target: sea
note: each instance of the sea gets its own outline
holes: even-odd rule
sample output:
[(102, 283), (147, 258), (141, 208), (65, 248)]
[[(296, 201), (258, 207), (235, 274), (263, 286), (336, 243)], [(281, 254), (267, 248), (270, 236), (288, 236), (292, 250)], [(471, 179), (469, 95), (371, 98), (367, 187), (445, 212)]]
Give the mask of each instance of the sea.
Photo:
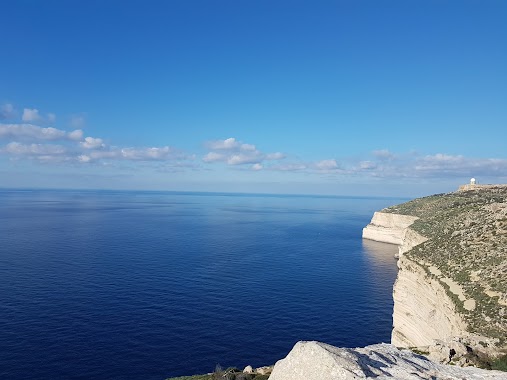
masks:
[(174, 192), (4, 189), (0, 191), (0, 379), (113, 379), (160, 380), (170, 377), (212, 372), (216, 365), (238, 367), (271, 365), (286, 356), (298, 340), (316, 340), (339, 346), (355, 347), (389, 341), (392, 327), (392, 288), (397, 272), (394, 246), (360, 239), (362, 228), (369, 222), (374, 211), (407, 200), (394, 198)]

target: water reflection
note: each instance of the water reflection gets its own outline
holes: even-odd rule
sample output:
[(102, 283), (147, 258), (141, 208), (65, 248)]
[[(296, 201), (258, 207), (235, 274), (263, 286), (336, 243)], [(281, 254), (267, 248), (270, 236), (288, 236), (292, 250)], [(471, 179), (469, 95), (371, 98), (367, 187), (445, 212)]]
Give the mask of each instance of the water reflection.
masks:
[(367, 239), (363, 239), (362, 242), (363, 250), (370, 264), (377, 269), (387, 269), (391, 270), (396, 264), (396, 260), (395, 256), (398, 252), (398, 246), (393, 244), (383, 243)]
[(397, 274), (397, 268), (395, 255), (398, 251), (398, 246), (396, 245), (384, 243), (363, 239), (362, 244), (363, 252), (367, 267), (369, 283), (369, 295), (371, 300), (378, 299), (384, 299), (387, 294), (392, 306), (392, 290)]

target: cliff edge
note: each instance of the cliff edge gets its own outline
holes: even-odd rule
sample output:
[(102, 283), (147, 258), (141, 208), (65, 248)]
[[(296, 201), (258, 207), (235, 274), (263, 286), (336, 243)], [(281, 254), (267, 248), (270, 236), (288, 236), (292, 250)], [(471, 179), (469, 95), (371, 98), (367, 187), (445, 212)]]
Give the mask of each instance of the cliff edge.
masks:
[[(390, 207), (375, 213), (370, 224), (363, 229), (363, 238), (399, 245), (398, 275), (392, 292), (394, 297), (392, 344), (380, 344), (359, 348), (339, 348), (318, 342), (298, 342), (284, 360), (277, 361), (268, 380), (317, 380), (380, 379), (418, 379), (477, 380), (482, 379), (507, 380), (507, 372), (463, 367), (477, 366), (507, 370), (507, 186), (475, 186), (460, 187), (458, 192), (420, 198), (400, 205)], [(234, 379), (251, 379), (251, 372), (237, 374)], [(214, 374), (199, 379), (215, 379)], [(440, 363), (458, 364), (451, 366)]]
[(393, 292), (394, 301), (392, 343), (399, 347), (422, 347), (442, 361), (459, 360), (451, 354), (457, 350), (450, 348), (438, 358), (440, 347), (458, 344), (481, 355), (493, 357), (502, 353), (507, 347), (507, 186), (482, 186), (450, 193), (421, 198), (376, 212), (370, 224), (363, 231), (364, 238), (398, 244), (400, 255), (398, 263), (399, 271)]

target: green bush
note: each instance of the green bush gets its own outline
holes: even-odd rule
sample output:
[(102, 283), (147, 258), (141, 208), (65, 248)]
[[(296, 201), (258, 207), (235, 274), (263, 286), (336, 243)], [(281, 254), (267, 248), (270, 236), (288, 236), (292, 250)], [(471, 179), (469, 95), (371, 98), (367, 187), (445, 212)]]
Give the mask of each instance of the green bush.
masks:
[(507, 355), (503, 355), (503, 356), (499, 358), (492, 363), (492, 369), (496, 370), (505, 371), (507, 372)]

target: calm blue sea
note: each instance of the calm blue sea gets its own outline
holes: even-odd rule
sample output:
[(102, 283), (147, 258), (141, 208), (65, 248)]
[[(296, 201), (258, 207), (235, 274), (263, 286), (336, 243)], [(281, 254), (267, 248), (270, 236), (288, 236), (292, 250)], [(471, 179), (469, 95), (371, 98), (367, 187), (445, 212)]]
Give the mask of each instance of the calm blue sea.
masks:
[(153, 192), (0, 190), (0, 379), (127, 379), (160, 380), (171, 376), (210, 372), (218, 364), (239, 367), (269, 365), (284, 357), (298, 340), (317, 340), (340, 346), (360, 346), (389, 340), (392, 322), (392, 286), (397, 272), (393, 246), (361, 240), (361, 231), (376, 210), (405, 200), (399, 199)]

